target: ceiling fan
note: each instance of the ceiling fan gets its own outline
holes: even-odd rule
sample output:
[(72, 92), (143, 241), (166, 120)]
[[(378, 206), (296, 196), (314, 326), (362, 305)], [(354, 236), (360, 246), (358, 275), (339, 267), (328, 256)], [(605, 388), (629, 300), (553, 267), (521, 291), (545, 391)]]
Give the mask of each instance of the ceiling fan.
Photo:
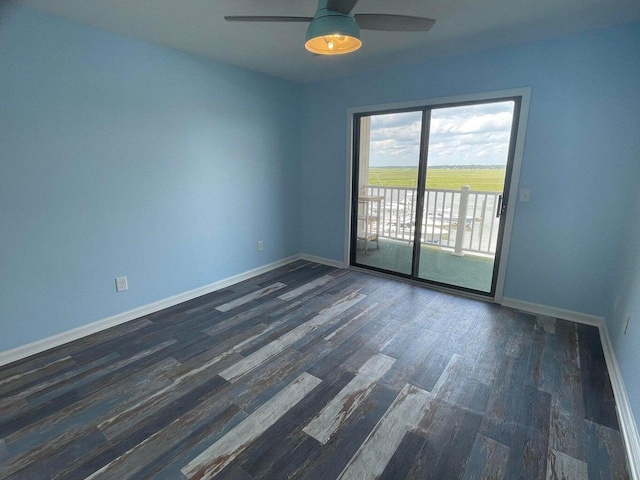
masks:
[(281, 16), (225, 16), (225, 21), (236, 22), (300, 22), (309, 23), (306, 35), (305, 48), (314, 54), (331, 55), (350, 53), (360, 48), (362, 44), (360, 37), (360, 29), (384, 31), (420, 32), (427, 31), (435, 24), (436, 20), (422, 17), (386, 14), (351, 14), (358, 0), (319, 0), (318, 9), (313, 17)]

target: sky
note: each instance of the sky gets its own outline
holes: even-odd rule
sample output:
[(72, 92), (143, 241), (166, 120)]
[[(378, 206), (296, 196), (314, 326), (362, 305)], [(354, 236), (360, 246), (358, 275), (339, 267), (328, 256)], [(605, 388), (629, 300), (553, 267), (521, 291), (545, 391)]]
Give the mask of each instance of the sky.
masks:
[[(510, 101), (486, 104), (433, 109), (431, 115), (428, 166), (459, 165), (506, 165), (512, 117), (514, 104)], [(370, 165), (374, 167), (379, 166), (418, 166), (422, 112), (405, 112), (396, 114), (375, 115), (371, 117), (371, 132)]]

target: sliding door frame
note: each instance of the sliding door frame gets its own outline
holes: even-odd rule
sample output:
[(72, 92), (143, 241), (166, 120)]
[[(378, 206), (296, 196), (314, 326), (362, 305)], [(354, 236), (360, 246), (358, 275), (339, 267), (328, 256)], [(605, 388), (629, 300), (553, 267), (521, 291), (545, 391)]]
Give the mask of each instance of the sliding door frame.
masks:
[[(436, 98), (389, 104), (373, 105), (350, 108), (347, 112), (347, 148), (345, 222), (344, 262), (345, 266), (350, 265), (351, 251), (355, 252), (351, 233), (356, 227), (354, 223), (355, 216), (351, 214), (353, 207), (353, 193), (358, 187), (357, 168), (355, 164), (359, 146), (359, 118), (368, 114), (397, 113), (409, 111), (423, 111), (422, 122), (429, 121), (431, 109), (504, 100), (505, 101), (517, 99), (514, 109), (512, 127), (517, 133), (515, 140), (510, 142), (511, 174), (507, 173), (504, 189), (505, 198), (514, 200), (507, 203), (504, 222), (502, 228), (502, 238), (495, 258), (497, 273), (494, 271), (492, 290), (494, 295), (481, 295), (454, 287), (449, 288), (436, 283), (417, 281), (418, 283), (432, 287), (474, 297), (501, 303), (503, 296), (513, 222), (515, 215), (516, 203), (525, 139), (531, 91), (529, 87), (456, 96)], [(424, 139), (424, 131), (428, 131), (428, 124), (423, 126), (423, 133), (421, 137), (421, 159), (420, 164), (426, 168), (426, 161), (422, 157), (426, 152), (428, 136)], [(414, 241), (414, 260), (420, 246)], [(418, 265), (415, 261), (411, 263), (416, 270)], [(400, 275), (400, 277), (410, 279), (409, 275)]]

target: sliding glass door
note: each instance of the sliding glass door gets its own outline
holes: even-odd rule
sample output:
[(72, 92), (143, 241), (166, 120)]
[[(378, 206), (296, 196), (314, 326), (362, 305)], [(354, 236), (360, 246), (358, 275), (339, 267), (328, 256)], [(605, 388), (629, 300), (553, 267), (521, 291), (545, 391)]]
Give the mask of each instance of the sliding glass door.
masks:
[(359, 125), (359, 171), (357, 189), (356, 219), (354, 232), (356, 247), (354, 251), (356, 263), (410, 276), (412, 272), (413, 252), (406, 246), (413, 241), (415, 232), (415, 216), (418, 197), (418, 178), (423, 111), (405, 111), (360, 117)]
[(441, 105), (408, 110), (373, 112), (356, 116), (354, 120), (354, 165), (352, 219), (351, 264), (422, 281), (486, 295), (493, 296), (504, 225), (504, 213), (508, 200), (507, 195), (514, 153), (520, 97), (470, 103)]

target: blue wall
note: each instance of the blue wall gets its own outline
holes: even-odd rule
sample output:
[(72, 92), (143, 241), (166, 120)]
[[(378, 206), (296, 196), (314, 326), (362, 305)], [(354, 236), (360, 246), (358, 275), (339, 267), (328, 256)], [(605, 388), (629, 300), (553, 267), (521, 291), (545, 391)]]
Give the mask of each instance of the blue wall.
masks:
[(533, 87), (520, 186), (532, 188), (532, 203), (517, 205), (505, 290), (506, 297), (597, 315), (605, 315), (611, 300), (611, 268), (617, 261), (621, 244), (621, 233), (626, 223), (633, 173), (637, 172), (640, 153), (638, 146), (640, 107), (637, 102), (640, 73), (640, 25), (636, 24), (571, 37), (535, 42), (502, 49), (430, 60), (426, 62), (357, 75), (336, 81), (324, 81), (305, 86), (305, 105), (302, 138), (302, 245), (305, 252), (338, 260), (343, 258), (344, 244), (347, 125), (347, 108), (352, 107), (499, 90), (526, 86)]
[[(619, 295), (617, 306), (612, 305), (608, 320), (608, 328), (617, 358), (625, 383), (636, 421), (640, 421), (640, 376), (638, 368), (640, 364), (640, 167), (635, 178), (635, 190), (629, 197), (635, 196), (635, 205), (627, 211), (629, 225), (622, 254), (618, 268), (612, 272), (615, 280), (615, 295)], [(631, 318), (625, 335), (624, 331), (627, 315)], [(637, 137), (636, 144), (640, 141)]]
[[(299, 100), (301, 86), (98, 30), (26, 8), (3, 11), (0, 39), (0, 352), (253, 269), (300, 252), (298, 203), (299, 195)], [(129, 292), (115, 293), (114, 277), (128, 275)], [(264, 252), (257, 252), (256, 241), (264, 240)]]

